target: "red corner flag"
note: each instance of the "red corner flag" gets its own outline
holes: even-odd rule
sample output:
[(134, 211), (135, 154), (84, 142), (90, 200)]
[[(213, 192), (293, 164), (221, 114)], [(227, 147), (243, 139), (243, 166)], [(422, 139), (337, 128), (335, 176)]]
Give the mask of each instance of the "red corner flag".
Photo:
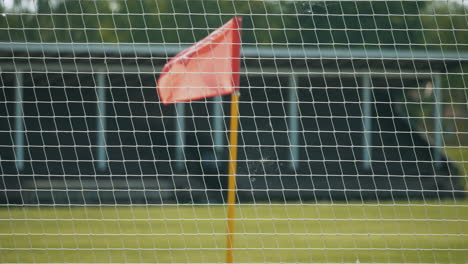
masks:
[(222, 95), (230, 94), (239, 88), (240, 54), (241, 41), (240, 36), (242, 17), (235, 17), (209, 35), (205, 38), (194, 45), (183, 51), (170, 60), (164, 67), (157, 83), (160, 99), (165, 104), (194, 100)]

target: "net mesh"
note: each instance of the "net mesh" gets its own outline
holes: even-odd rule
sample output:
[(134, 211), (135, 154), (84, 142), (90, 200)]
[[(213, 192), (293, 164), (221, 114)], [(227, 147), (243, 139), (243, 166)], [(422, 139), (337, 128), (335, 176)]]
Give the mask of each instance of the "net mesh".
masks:
[(330, 1), (220, 0), (55, 0), (2, 0), (0, 6), (0, 174), (0, 262), (85, 263), (106, 262), (211, 263), (226, 262), (228, 146), (231, 96), (227, 95), (168, 105), (159, 102), (156, 83), (166, 61), (205, 37), (233, 17), (243, 16), (238, 142), (236, 207), (233, 254), (236, 263), (273, 262), (294, 263), (467, 263), (468, 204), (465, 197), (468, 171), (468, 4), (462, 1)]

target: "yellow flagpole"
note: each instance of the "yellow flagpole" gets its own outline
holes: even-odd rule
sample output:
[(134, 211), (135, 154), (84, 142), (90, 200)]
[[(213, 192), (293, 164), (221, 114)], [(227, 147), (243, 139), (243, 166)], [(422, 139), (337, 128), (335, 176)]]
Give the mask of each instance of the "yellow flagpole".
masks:
[(229, 147), (229, 162), (228, 169), (229, 167), (228, 182), (228, 202), (227, 206), (228, 212), (228, 223), (227, 242), (226, 263), (233, 263), (233, 254), (232, 247), (233, 249), (234, 229), (235, 206), (236, 200), (236, 180), (237, 158), (238, 132), (239, 106), (239, 92), (235, 91), (232, 95), (231, 100), (231, 115), (230, 124)]

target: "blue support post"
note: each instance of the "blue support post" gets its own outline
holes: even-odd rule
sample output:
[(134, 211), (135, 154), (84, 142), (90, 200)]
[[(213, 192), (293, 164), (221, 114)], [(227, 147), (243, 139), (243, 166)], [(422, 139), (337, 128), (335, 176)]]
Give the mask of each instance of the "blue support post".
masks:
[(443, 149), (443, 134), (442, 136), (443, 130), (442, 118), (443, 108), (443, 101), (441, 87), (442, 89), (441, 75), (437, 73), (434, 77), (434, 96), (435, 100), (434, 107), (434, 148), (433, 155), (434, 161), (437, 167), (441, 167), (441, 161)]
[(185, 156), (184, 149), (185, 151), (185, 103), (176, 103), (175, 107), (176, 109), (175, 124), (176, 126), (175, 131), (176, 129), (175, 148), (175, 158), (177, 161), (176, 166), (179, 170), (185, 168), (184, 156)]
[(299, 132), (298, 134), (299, 126), (299, 114), (298, 101), (299, 101), (297, 88), (298, 84), (297, 77), (295, 74), (292, 74), (289, 79), (288, 90), (289, 92), (288, 97), (289, 103), (288, 108), (288, 112), (289, 117), (288, 122), (288, 129), (289, 129), (288, 133), (290, 144), (290, 161), (291, 167), (295, 169), (298, 165), (299, 155), (299, 150), (298, 146), (299, 142)]
[(363, 150), (363, 154), (362, 158), (365, 169), (370, 169), (372, 160), (372, 116), (371, 118), (372, 112), (372, 93), (371, 80), (369, 75), (363, 75), (362, 78), (362, 88), (363, 92), (362, 96), (363, 112), (363, 135), (362, 140)]
[(15, 76), (16, 80), (15, 101), (16, 101), (15, 108), (15, 143), (16, 166), (18, 170), (22, 170), (24, 168), (25, 150), (24, 142), (25, 136), (24, 121), (23, 98), (23, 75), (21, 72), (17, 72)]
[(218, 152), (222, 151), (223, 147), (225, 134), (224, 123), (223, 105), (222, 98), (221, 96), (216, 96), (218, 97), (213, 98), (213, 128), (215, 132), (214, 133), (214, 143), (216, 152)]
[(96, 77), (97, 79), (96, 83), (97, 87), (97, 121), (96, 125), (97, 135), (96, 141), (97, 149), (97, 168), (104, 171), (107, 167), (107, 161), (106, 138), (106, 92), (105, 73), (98, 73)]

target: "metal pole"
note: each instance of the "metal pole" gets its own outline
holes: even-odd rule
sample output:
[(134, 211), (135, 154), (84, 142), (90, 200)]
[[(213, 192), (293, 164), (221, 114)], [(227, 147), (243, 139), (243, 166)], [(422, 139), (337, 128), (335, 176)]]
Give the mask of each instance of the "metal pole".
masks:
[(219, 152), (223, 149), (224, 129), (223, 104), (221, 96), (218, 96), (213, 99), (213, 121), (214, 137), (214, 141), (215, 149), (218, 153)]
[(292, 74), (289, 79), (288, 88), (289, 86), (289, 104), (288, 110), (289, 114), (288, 125), (289, 132), (288, 132), (290, 144), (290, 164), (292, 168), (297, 168), (298, 164), (299, 154), (299, 148), (297, 147), (299, 143), (299, 136), (298, 132), (299, 128), (299, 116), (298, 118), (299, 110), (298, 105), (297, 76), (294, 74)]
[(24, 167), (25, 152), (24, 145), (24, 136), (25, 132), (24, 127), (24, 120), (23, 97), (23, 75), (21, 72), (17, 72), (15, 76), (16, 77), (16, 81), (15, 102), (16, 100), (15, 109), (15, 143), (16, 165), (18, 170), (22, 170)]
[(175, 158), (177, 161), (176, 166), (179, 170), (185, 167), (184, 160), (185, 138), (185, 103), (176, 103), (176, 117), (175, 115), (176, 121), (175, 123), (176, 127), (176, 131), (175, 154)]
[(371, 166), (372, 158), (372, 117), (371, 119), (372, 111), (372, 93), (371, 80), (369, 75), (362, 76), (362, 85), (363, 93), (362, 98), (363, 110), (362, 108), (363, 114), (363, 135), (362, 139), (363, 149), (363, 154), (362, 158), (364, 163), (364, 167), (368, 170)]
[(98, 169), (103, 170), (107, 168), (106, 141), (106, 103), (106, 94), (105, 85), (106, 87), (105, 78), (105, 73), (97, 73), (97, 115), (98, 115), (96, 127), (97, 127), (97, 161), (98, 159), (97, 165)]
[(435, 163), (438, 168), (441, 164), (441, 156), (443, 144), (443, 135), (442, 137), (443, 129), (442, 119), (443, 107), (443, 101), (441, 87), (442, 89), (441, 75), (437, 73), (434, 77), (434, 96), (435, 100), (434, 107), (433, 112), (434, 110), (434, 147), (433, 154)]

